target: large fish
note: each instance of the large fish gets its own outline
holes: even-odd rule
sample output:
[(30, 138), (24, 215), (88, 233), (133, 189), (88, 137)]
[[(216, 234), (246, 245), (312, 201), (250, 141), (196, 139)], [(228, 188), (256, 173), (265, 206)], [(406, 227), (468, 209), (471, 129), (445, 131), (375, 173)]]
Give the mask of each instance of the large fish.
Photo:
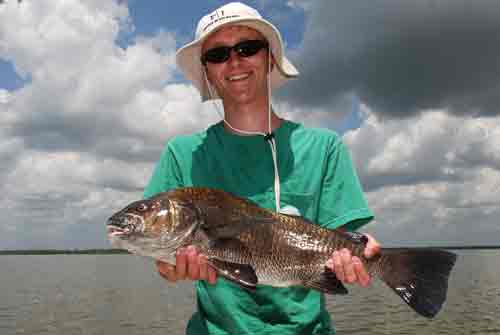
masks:
[(377, 256), (367, 259), (362, 255), (367, 240), (363, 234), (325, 229), (301, 217), (276, 213), (262, 208), (250, 201), (219, 190), (207, 188), (181, 188), (158, 194), (151, 198), (134, 202), (112, 216), (107, 222), (109, 242), (115, 247), (170, 263), (175, 265), (175, 253), (178, 248), (191, 244), (197, 246), (218, 274), (250, 290), (255, 289), (256, 285), (269, 285), (279, 287), (299, 285), (331, 294), (347, 294), (347, 289), (325, 265), (336, 249), (348, 248), (352, 254), (360, 257), (369, 273), (379, 278), (384, 282), (418, 313), (426, 317), (433, 317), (438, 313), (446, 299), (449, 275), (456, 260), (455, 254), (443, 250), (418, 248), (414, 249), (382, 249)]

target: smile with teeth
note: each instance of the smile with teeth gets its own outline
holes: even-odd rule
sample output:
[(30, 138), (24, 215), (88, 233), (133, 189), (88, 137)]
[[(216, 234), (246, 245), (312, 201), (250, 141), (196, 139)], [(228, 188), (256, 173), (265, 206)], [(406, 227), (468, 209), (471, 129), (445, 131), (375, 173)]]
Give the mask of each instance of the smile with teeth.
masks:
[(249, 73), (245, 73), (243, 74), (235, 75), (228, 77), (227, 76), (227, 80), (232, 81), (242, 80), (247, 78), (251, 75)]

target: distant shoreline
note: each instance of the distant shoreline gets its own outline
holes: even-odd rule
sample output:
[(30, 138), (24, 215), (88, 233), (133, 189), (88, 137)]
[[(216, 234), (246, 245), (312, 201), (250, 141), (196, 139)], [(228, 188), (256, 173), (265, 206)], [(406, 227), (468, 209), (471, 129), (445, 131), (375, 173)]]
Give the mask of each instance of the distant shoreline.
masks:
[(77, 255), (96, 255), (119, 254), (130, 254), (128, 251), (119, 249), (57, 249), (44, 249), (42, 250), (34, 249), (32, 250), (0, 250), (0, 256), (3, 255), (56, 255), (60, 254)]
[[(69, 255), (105, 255), (126, 254), (130, 254), (128, 251), (119, 249), (42, 249), (34, 249), (32, 250), (0, 250), (0, 256), (5, 255), (58, 255), (62, 254)], [(413, 248), (433, 248), (437, 249), (458, 250), (489, 250), (500, 249), (500, 245), (478, 245), (476, 246), (440, 246), (418, 247), (410, 247)], [(405, 248), (407, 247), (389, 247), (386, 249), (398, 249)]]

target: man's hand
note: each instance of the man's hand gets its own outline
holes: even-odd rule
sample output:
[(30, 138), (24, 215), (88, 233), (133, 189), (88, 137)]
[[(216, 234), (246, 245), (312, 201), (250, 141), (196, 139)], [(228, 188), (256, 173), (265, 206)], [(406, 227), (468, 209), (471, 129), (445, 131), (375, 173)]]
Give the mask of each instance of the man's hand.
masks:
[[(337, 278), (341, 281), (350, 284), (358, 283), (360, 285), (364, 287), (368, 287), (371, 281), (371, 278), (359, 257), (352, 256), (350, 251), (347, 249), (342, 249), (342, 250), (334, 252), (331, 258), (327, 261), (326, 266), (335, 272)], [(364, 251), (364, 256), (369, 259), (380, 252), (380, 244), (370, 235), (364, 234), (368, 239), (368, 241)]]
[(199, 253), (195, 246), (190, 246), (178, 249), (176, 255), (176, 264), (175, 266), (168, 263), (157, 261), (156, 263), (159, 274), (164, 278), (170, 282), (176, 282), (179, 280), (189, 279), (194, 280), (206, 280), (211, 284), (215, 284), (217, 276), (216, 271), (208, 264), (205, 256)]

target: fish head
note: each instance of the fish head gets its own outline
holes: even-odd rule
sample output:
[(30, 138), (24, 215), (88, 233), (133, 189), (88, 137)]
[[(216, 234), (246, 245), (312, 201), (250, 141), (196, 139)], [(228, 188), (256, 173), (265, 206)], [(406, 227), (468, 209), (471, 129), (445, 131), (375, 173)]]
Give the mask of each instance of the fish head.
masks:
[[(133, 202), (121, 210), (110, 217), (107, 222), (108, 234), (111, 236), (127, 237), (136, 234), (143, 234), (147, 232), (153, 224), (154, 220), (166, 205), (160, 200), (146, 199)], [(168, 204), (165, 210), (168, 211)]]
[(190, 204), (177, 201), (166, 196), (157, 196), (133, 202), (110, 217), (107, 222), (107, 226), (108, 238), (113, 246), (134, 251), (156, 248), (171, 249), (176, 247), (193, 232), (197, 225), (199, 216), (195, 206)]

